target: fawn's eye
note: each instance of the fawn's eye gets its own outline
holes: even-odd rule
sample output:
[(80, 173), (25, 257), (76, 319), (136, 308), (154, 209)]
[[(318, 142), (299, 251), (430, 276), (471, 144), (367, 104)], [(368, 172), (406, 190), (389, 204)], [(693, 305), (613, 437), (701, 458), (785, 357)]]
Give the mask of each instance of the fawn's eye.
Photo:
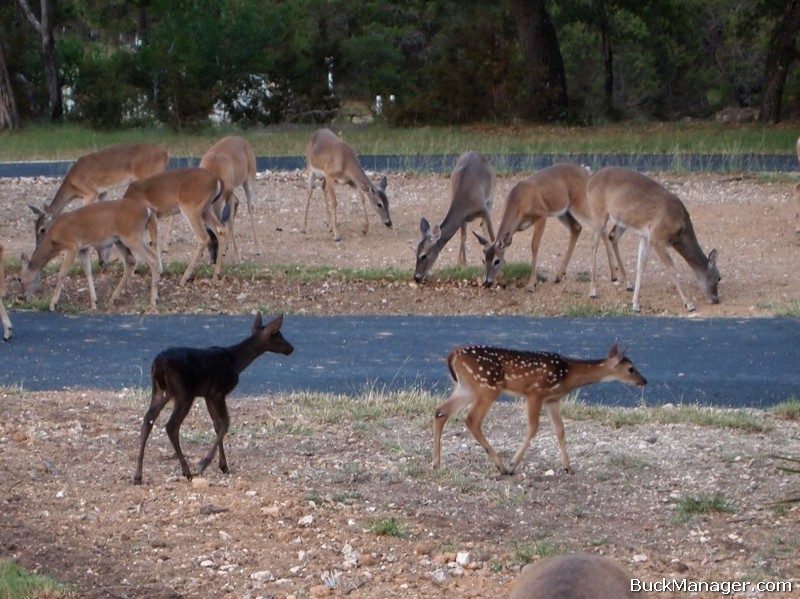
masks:
[(421, 260), (423, 260), (427, 259), (427, 254), (423, 254), (419, 256), (420, 261)]
[(383, 208), (383, 204), (382, 202), (378, 202), (377, 205), (378, 208)]
[(495, 266), (499, 266), (500, 265), (500, 261), (499, 259), (495, 259), (493, 262), (494, 267)]

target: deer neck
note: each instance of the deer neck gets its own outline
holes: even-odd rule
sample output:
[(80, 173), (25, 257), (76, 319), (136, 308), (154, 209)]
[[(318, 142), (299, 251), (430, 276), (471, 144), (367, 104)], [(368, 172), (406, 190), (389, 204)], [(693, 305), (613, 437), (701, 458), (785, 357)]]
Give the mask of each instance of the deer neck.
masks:
[(704, 272), (708, 267), (708, 258), (702, 250), (697, 240), (691, 221), (687, 221), (685, 228), (678, 241), (673, 244), (673, 248), (678, 252), (695, 272)]
[(234, 359), (234, 365), (237, 373), (241, 373), (257, 358), (264, 352), (258, 346), (254, 335), (239, 343), (229, 347), (227, 349)]
[(568, 383), (566, 391), (603, 381), (605, 369), (603, 368), (605, 360), (599, 359), (587, 360), (569, 359), (566, 371), (562, 380), (566, 379)]
[(457, 215), (451, 206), (451, 208), (440, 225), (440, 237), (435, 244), (441, 250), (460, 228), (465, 221), (464, 220), (463, 215)]

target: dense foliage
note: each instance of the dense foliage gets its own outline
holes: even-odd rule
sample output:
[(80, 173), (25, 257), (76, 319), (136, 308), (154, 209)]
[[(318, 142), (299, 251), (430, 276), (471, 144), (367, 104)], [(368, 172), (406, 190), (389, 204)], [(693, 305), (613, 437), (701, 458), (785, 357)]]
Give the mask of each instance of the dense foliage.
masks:
[[(383, 98), (383, 116), (394, 124), (452, 124), (483, 121), (505, 122), (530, 115), (531, 92), (525, 81), (530, 69), (520, 42), (520, 26), (510, 1), (491, 3), (478, 0), (50, 0), (54, 10), (54, 33), (67, 117), (104, 129), (159, 121), (179, 130), (206, 122), (212, 112), (242, 124), (329, 121), (343, 101), (356, 100), (373, 107), (378, 94)], [(548, 0), (543, 3), (554, 26), (566, 76), (568, 111), (557, 118), (587, 124), (623, 118), (674, 120), (685, 117), (707, 118), (724, 107), (760, 107), (770, 43), (782, 16), (797, 2), (776, 0)], [(0, 0), (0, 34), (18, 108), (23, 119), (48, 117), (48, 97), (42, 63), (41, 38), (26, 19), (17, 0)], [(800, 114), (800, 78), (792, 67), (782, 90), (782, 119)]]

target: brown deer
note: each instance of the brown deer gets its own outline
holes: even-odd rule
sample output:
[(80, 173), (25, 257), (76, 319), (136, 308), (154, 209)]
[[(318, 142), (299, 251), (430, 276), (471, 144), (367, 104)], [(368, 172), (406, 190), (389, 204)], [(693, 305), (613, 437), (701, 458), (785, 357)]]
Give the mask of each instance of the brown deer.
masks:
[(640, 235), (635, 286), (631, 286), (623, 265), (617, 254), (618, 266), (628, 288), (634, 290), (632, 309), (636, 312), (641, 311), (639, 302), (643, 272), (651, 249), (653, 249), (673, 276), (679, 294), (688, 311), (694, 311), (695, 307), (690, 298), (684, 293), (679, 274), (667, 249), (671, 246), (685, 259), (694, 272), (701, 291), (711, 303), (719, 303), (718, 287), (720, 276), (716, 263), (718, 251), (712, 250), (707, 257), (700, 247), (687, 209), (678, 197), (650, 178), (638, 172), (619, 167), (607, 167), (592, 175), (587, 185), (587, 195), (595, 228), (594, 239), (590, 296), (596, 298), (595, 272), (597, 248), (602, 237), (608, 251), (606, 225), (610, 220), (614, 227), (613, 241), (617, 242), (624, 231), (629, 228)]
[(166, 431), (180, 463), (183, 475), (190, 481), (193, 476), (180, 447), (179, 430), (196, 397), (203, 397), (214, 425), (216, 440), (198, 466), (198, 474), (202, 474), (219, 449), (219, 469), (224, 473), (229, 472), (222, 442), (230, 424), (225, 398), (237, 386), (240, 374), (257, 358), (265, 352), (281, 353), (289, 356), (293, 351), (293, 346), (281, 335), (282, 315), (262, 327), (262, 314), (258, 313), (253, 323), (251, 335), (238, 344), (228, 347), (211, 347), (206, 349), (176, 347), (165, 350), (156, 356), (151, 367), (152, 388), (151, 403), (143, 419), (137, 465), (133, 480), (135, 484), (142, 484), (142, 470), (145, 445), (157, 417), (168, 402), (174, 401), (173, 411), (166, 425)]
[(385, 192), (387, 185), (387, 178), (383, 177), (378, 187), (371, 182), (365, 173), (353, 149), (328, 129), (319, 129), (311, 137), (306, 147), (306, 155), (308, 174), (308, 192), (302, 232), (306, 232), (309, 207), (317, 177), (323, 180), (321, 185), (328, 219), (332, 224), (334, 241), (341, 241), (341, 236), (338, 231), (337, 210), (337, 199), (334, 188), (335, 183), (346, 184), (356, 189), (362, 205), (364, 218), (362, 230), (364, 234), (368, 234), (369, 224), (366, 203), (368, 198), (386, 226), (391, 228), (392, 222), (389, 211), (389, 202)]
[(183, 168), (169, 170), (135, 182), (129, 186), (123, 197), (135, 199), (146, 203), (156, 209), (159, 219), (181, 213), (191, 227), (197, 239), (196, 250), (179, 283), (185, 284), (191, 276), (204, 250), (208, 244), (212, 261), (215, 265), (212, 278), (218, 278), (221, 268), (222, 252), (217, 250), (221, 241), (223, 248), (227, 233), (226, 226), (217, 216), (212, 205), (221, 195), (223, 186), (220, 180), (207, 170), (200, 168)]
[(256, 159), (251, 146), (246, 140), (238, 136), (226, 136), (213, 145), (202, 157), (199, 166), (211, 172), (221, 181), (223, 186), (221, 198), (214, 204), (217, 215), (221, 217), (223, 208), (227, 205), (230, 215), (227, 224), (229, 231), (229, 238), (232, 242), (238, 261), (241, 262), (241, 253), (237, 246), (234, 231), (234, 224), (238, 202), (233, 193), (239, 186), (243, 189), (246, 199), (246, 204), (253, 232), (253, 237), (256, 253), (260, 253), (259, 243), (253, 211), (253, 204), (256, 170)]
[(4, 250), (2, 245), (0, 245), (0, 321), (2, 321), (3, 331), (3, 341), (7, 341), (11, 339), (12, 335), (12, 325), (6, 310), (2, 302), (2, 298), (5, 296), (6, 291), (4, 267)]
[[(502, 474), (512, 475), (538, 431), (541, 408), (546, 407), (558, 439), (563, 467), (569, 473), (570, 465), (565, 443), (563, 422), (559, 412), (561, 399), (576, 388), (596, 383), (616, 381), (643, 387), (647, 382), (615, 342), (611, 347), (605, 359), (585, 360), (570, 358), (554, 353), (521, 351), (484, 346), (469, 346), (456, 349), (449, 354), (447, 361), (451, 375), (456, 385), (448, 400), (435, 409), (434, 417), (433, 467), (438, 468), (440, 464), (441, 440), (442, 430), (450, 417), (468, 405), (472, 406), (466, 419), (466, 426)], [(525, 397), (528, 411), (528, 431), (524, 441), (516, 453), (509, 468), (505, 467), (501, 458), (491, 446), (481, 430), (481, 424), (495, 401), (504, 392)]]
[(52, 220), (61, 213), (66, 206), (75, 199), (82, 198), (84, 205), (104, 198), (109, 190), (166, 170), (169, 159), (167, 152), (156, 145), (147, 143), (112, 146), (80, 157), (69, 169), (51, 202), (41, 210), (36, 210), (35, 233), (37, 244)]
[[(64, 254), (58, 276), (57, 283), (48, 308), (54, 311), (67, 273), (77, 254), (83, 264), (90, 294), (90, 308), (96, 311), (97, 301), (88, 251), (91, 246), (105, 247), (114, 244), (123, 256), (124, 273), (111, 298), (111, 303), (116, 302), (135, 265), (134, 255), (145, 260), (150, 265), (151, 274), (150, 309), (156, 309), (157, 289), (160, 272), (157, 255), (158, 247), (158, 231), (155, 211), (148, 204), (131, 198), (86, 204), (72, 211), (62, 212), (46, 230), (30, 259), (23, 267), (21, 274), (23, 291), (29, 299), (38, 288), (41, 271), (51, 260), (60, 254)], [(144, 242), (144, 236), (147, 231), (155, 252)]]
[(591, 225), (591, 214), (586, 199), (586, 186), (590, 172), (584, 167), (576, 164), (558, 163), (537, 172), (515, 185), (508, 194), (503, 215), (495, 241), (491, 242), (474, 233), (484, 248), (486, 272), (484, 286), (489, 287), (493, 285), (505, 262), (504, 255), (507, 248), (511, 245), (514, 234), (533, 226), (533, 235), (531, 243), (532, 271), (526, 290), (533, 291), (537, 283), (537, 259), (539, 247), (548, 217), (556, 217), (569, 230), (570, 236), (568, 247), (555, 278), (556, 283), (566, 276), (566, 271), (583, 225)]
[(422, 238), (417, 248), (415, 273), (414, 278), (419, 283), (423, 281), (437, 259), (440, 252), (458, 230), (462, 231), (458, 262), (462, 266), (466, 266), (466, 252), (467, 224), (480, 217), (490, 241), (495, 241), (490, 212), (492, 207), (495, 173), (485, 156), (475, 152), (467, 152), (460, 156), (452, 173), (450, 182), (451, 194), (451, 203), (447, 213), (441, 224), (432, 226), (425, 218), (421, 218), (420, 227)]
[(524, 567), (514, 584), (509, 599), (632, 599), (637, 598), (646, 599), (647, 594), (640, 592), (633, 592), (631, 582), (635, 578), (612, 559), (606, 557), (581, 553), (570, 554), (547, 557)]

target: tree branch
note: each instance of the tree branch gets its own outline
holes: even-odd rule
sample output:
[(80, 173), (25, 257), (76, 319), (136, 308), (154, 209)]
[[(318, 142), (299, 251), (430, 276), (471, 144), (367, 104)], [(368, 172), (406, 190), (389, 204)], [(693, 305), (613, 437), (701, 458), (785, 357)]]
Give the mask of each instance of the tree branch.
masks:
[(42, 34), (42, 27), (41, 23), (37, 20), (34, 14), (28, 4), (27, 0), (18, 0), (18, 3), (28, 20), (37, 31), (40, 34)]

